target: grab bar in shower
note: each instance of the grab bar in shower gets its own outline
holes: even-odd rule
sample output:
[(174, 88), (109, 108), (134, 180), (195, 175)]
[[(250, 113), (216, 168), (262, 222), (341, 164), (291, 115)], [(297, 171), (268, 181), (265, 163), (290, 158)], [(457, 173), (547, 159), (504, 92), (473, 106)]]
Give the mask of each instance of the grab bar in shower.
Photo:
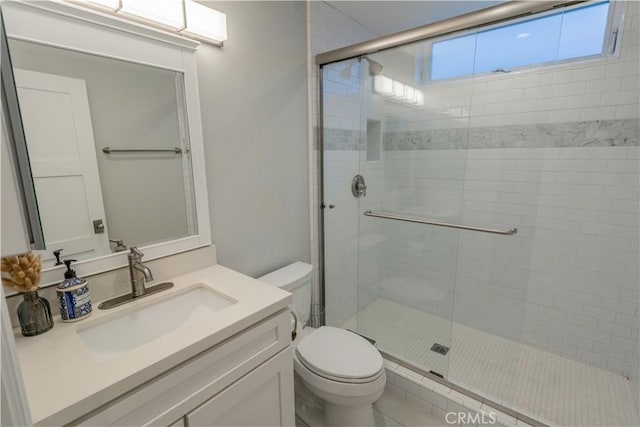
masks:
[(102, 152), (106, 154), (117, 153), (170, 153), (181, 154), (183, 150), (177, 147), (169, 149), (113, 149), (109, 147), (103, 147)]
[(455, 224), (425, 219), (416, 218), (381, 212), (375, 212), (368, 210), (363, 213), (367, 216), (401, 221), (424, 224), (459, 229), (502, 235), (512, 235), (517, 233), (517, 228), (515, 227), (505, 230), (489, 228), (468, 226), (459, 224)]

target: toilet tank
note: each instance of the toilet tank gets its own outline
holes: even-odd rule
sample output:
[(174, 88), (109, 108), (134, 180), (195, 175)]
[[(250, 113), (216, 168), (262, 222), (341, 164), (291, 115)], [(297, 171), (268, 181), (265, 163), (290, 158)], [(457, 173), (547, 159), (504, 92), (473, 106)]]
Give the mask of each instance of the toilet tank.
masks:
[(293, 305), (298, 317), (298, 322), (304, 326), (309, 319), (311, 307), (311, 277), (313, 266), (309, 264), (301, 262), (296, 262), (257, 278), (266, 283), (280, 288), (293, 294)]

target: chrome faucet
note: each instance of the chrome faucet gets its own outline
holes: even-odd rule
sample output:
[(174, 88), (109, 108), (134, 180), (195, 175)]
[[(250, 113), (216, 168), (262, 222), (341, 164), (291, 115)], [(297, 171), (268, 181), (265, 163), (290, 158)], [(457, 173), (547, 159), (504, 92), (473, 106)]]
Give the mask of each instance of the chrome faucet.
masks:
[(144, 255), (137, 247), (131, 247), (128, 256), (128, 266), (130, 278), (131, 293), (106, 300), (99, 304), (98, 308), (103, 310), (110, 309), (146, 296), (172, 288), (173, 282), (165, 282), (150, 287), (146, 287), (146, 281), (153, 281), (153, 275), (150, 269), (141, 262)]
[(142, 257), (145, 255), (135, 247), (131, 247), (128, 256), (129, 271), (131, 288), (131, 295), (135, 298), (143, 295), (146, 293), (146, 289), (145, 285), (146, 281), (153, 281), (153, 275), (151, 270), (142, 263)]

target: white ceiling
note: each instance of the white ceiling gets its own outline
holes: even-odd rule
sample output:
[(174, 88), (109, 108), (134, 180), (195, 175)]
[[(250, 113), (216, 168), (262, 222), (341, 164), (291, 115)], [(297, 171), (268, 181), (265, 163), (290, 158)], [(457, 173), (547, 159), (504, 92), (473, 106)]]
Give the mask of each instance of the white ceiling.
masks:
[(365, 26), (380, 36), (390, 34), (424, 25), (485, 8), (504, 2), (504, 1), (477, 0), (473, 1), (449, 0), (397, 1), (363, 1), (341, 0), (324, 0), (331, 5)]

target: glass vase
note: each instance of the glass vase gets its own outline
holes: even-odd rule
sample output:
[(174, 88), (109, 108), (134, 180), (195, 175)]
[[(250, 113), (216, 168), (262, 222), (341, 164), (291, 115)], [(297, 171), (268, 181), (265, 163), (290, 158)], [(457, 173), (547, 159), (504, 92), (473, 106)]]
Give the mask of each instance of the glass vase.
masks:
[(18, 307), (17, 312), (22, 334), (25, 336), (35, 336), (49, 331), (53, 326), (53, 321), (49, 302), (44, 297), (40, 297), (36, 291), (22, 293), (24, 300)]

